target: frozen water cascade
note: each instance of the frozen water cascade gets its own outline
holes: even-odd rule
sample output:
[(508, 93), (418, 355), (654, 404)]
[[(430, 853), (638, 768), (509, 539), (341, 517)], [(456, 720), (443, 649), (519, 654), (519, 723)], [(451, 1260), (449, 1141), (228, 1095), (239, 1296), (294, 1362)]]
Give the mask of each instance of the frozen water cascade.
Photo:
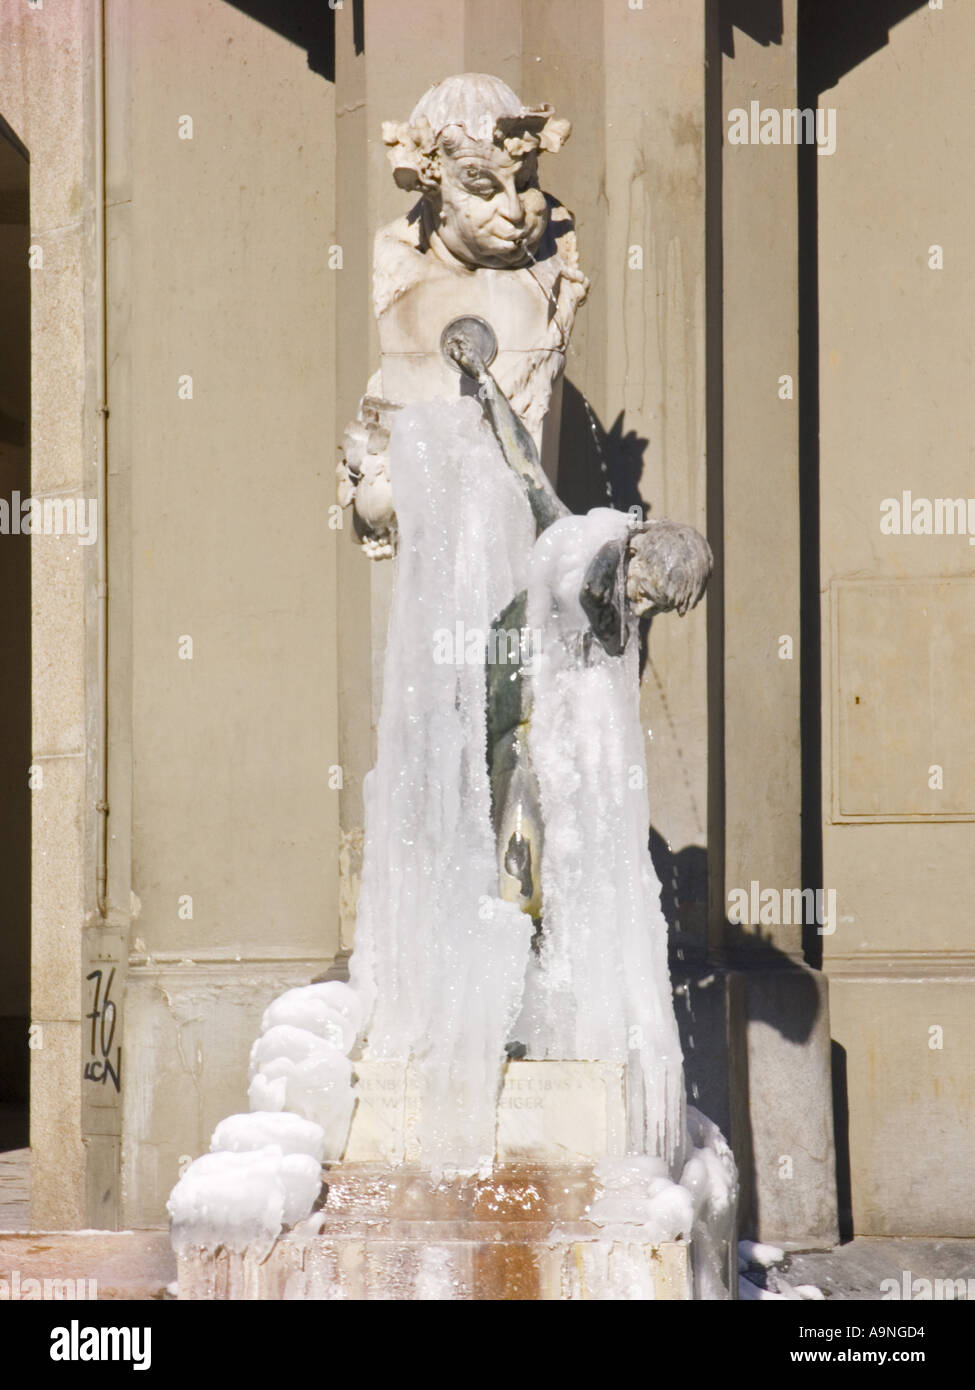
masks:
[[(596, 639), (579, 598), (587, 568), (601, 546), (626, 539), (630, 518), (608, 508), (557, 521), (537, 538), (523, 487), (509, 468), (473, 399), (404, 406), (389, 441), (399, 533), (398, 569), (390, 617), (376, 767), (366, 781), (366, 846), (350, 985), (331, 981), (288, 991), (268, 1005), (250, 1060), (250, 1113), (219, 1124), (208, 1155), (192, 1164), (169, 1199), (177, 1250), (218, 1246), (264, 1258), (281, 1229), (302, 1222), (318, 1199), (317, 1164), (342, 1158), (354, 1105), (354, 1054), (411, 1066), (420, 1088), (419, 1163), (433, 1179), (491, 1172), (505, 1045), (517, 1039), (533, 1060), (617, 1062), (625, 1069), (628, 1157), (601, 1161), (580, 1258), (589, 1298), (653, 1298), (654, 1279), (641, 1252), (664, 1241), (690, 1242), (696, 1298), (726, 1298), (736, 1179), (731, 1151), (714, 1125), (684, 1103), (682, 1060), (672, 1001), (660, 888), (647, 846), (649, 811), (634, 617), (622, 655), (609, 655)], [(492, 622), (519, 590), (526, 590), (525, 621), (532, 632), (529, 740), (545, 830), (542, 870), (543, 927), (536, 952), (531, 918), (497, 896), (497, 859), (486, 757), (485, 644)], [(431, 1246), (417, 1270), (413, 1298), (449, 1297), (449, 1251)], [(550, 1242), (579, 1240), (554, 1226)]]
[[(471, 398), (403, 407), (389, 441), (399, 533), (398, 568), (389, 625), (377, 762), (365, 785), (366, 845), (350, 985), (331, 981), (288, 991), (267, 1006), (250, 1061), (250, 1116), (232, 1116), (216, 1129), (210, 1154), (192, 1164), (169, 1199), (177, 1250), (218, 1246), (264, 1258), (283, 1227), (297, 1227), (319, 1198), (318, 1164), (342, 1159), (354, 1105), (355, 1056), (409, 1065), (419, 1086), (419, 1167), (435, 1181), (492, 1171), (505, 1044), (520, 1041), (528, 1058), (619, 1063), (626, 1077), (627, 1157), (597, 1163), (598, 1196), (586, 1213), (588, 1235), (565, 1235), (555, 1223), (549, 1244), (576, 1241), (589, 1298), (654, 1298), (654, 1279), (642, 1252), (663, 1242), (690, 1242), (696, 1298), (726, 1298), (736, 1179), (731, 1151), (714, 1125), (684, 1103), (682, 1059), (673, 1008), (659, 883), (647, 847), (649, 811), (634, 617), (622, 655), (609, 655), (595, 638), (579, 597), (591, 558), (609, 542), (625, 542), (631, 518), (607, 508), (554, 522), (537, 540), (525, 494)], [(491, 624), (520, 589), (526, 591), (525, 621), (532, 632), (529, 740), (545, 829), (540, 946), (532, 950), (532, 919), (497, 895), (498, 868), (487, 763), (484, 650)], [(450, 1251), (431, 1245), (417, 1268), (413, 1298), (450, 1297)]]
[[(414, 1060), (423, 1091), (419, 1136), (423, 1161), (432, 1171), (470, 1172), (490, 1170), (505, 1042), (520, 1002), (532, 928), (528, 918), (498, 897), (486, 759), (484, 646), (491, 621), (521, 586), (535, 527), (522, 489), (508, 468), (473, 399), (404, 406), (390, 440), (391, 472), (399, 531), (398, 570), (389, 627), (377, 763), (366, 784), (366, 843), (351, 978), (368, 1016), (366, 1057)], [(453, 662), (437, 659), (438, 635), (450, 635)]]
[(584, 517), (565, 517), (542, 534), (533, 550), (528, 588), (528, 626), (542, 635), (533, 673), (532, 757), (539, 784), (546, 838), (542, 872), (544, 928), (539, 962), (531, 965), (524, 1013), (515, 1031), (532, 1056), (615, 1060), (628, 1064), (629, 1150), (663, 1157), (672, 1176), (677, 1176), (685, 1148), (682, 1056), (673, 1009), (667, 957), (667, 926), (660, 907), (660, 887), (647, 845), (650, 816), (647, 798), (644, 739), (639, 717), (638, 641), (630, 639), (622, 656), (609, 656), (592, 637), (579, 597), (587, 564), (602, 544), (626, 536), (627, 515), (600, 507)]

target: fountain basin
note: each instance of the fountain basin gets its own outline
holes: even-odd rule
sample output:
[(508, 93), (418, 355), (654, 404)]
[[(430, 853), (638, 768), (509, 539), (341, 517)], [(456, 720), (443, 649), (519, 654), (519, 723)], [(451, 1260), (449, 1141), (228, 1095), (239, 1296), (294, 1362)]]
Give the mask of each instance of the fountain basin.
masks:
[(488, 1179), (466, 1178), (436, 1185), (428, 1175), (404, 1167), (393, 1174), (380, 1165), (344, 1163), (325, 1170), (328, 1193), (323, 1209), (277, 1240), (267, 1258), (253, 1251), (195, 1250), (177, 1261), (180, 1300), (354, 1300), (523, 1301), (688, 1300), (692, 1298), (690, 1247), (684, 1240), (664, 1243), (607, 1239), (583, 1216), (596, 1188), (591, 1169), (501, 1165)]

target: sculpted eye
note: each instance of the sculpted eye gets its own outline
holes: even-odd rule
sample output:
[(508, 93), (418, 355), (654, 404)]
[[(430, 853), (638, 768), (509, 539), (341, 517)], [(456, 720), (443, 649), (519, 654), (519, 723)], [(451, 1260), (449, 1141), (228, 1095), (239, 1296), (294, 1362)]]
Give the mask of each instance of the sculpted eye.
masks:
[(464, 184), (468, 191), (484, 197), (491, 197), (497, 192), (499, 185), (491, 175), (481, 172), (472, 172), (464, 177)]

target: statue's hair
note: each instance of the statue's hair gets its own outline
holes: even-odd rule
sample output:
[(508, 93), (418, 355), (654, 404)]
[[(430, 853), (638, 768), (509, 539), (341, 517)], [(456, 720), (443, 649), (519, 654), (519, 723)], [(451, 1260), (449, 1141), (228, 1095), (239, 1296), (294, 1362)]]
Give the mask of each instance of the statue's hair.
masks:
[(407, 123), (385, 122), (382, 131), (397, 184), (404, 189), (432, 192), (440, 182), (439, 154), (446, 132), (458, 132), (472, 140), (501, 147), (515, 156), (533, 150), (557, 151), (569, 136), (570, 122), (555, 118), (552, 106), (525, 107), (510, 87), (498, 78), (487, 74), (468, 73), (453, 76), (433, 85), (419, 100)]
[(662, 519), (645, 521), (632, 529), (630, 541), (630, 569), (639, 586), (648, 594), (659, 611), (676, 611), (682, 616), (698, 603), (704, 592), (713, 567), (713, 554), (706, 538), (690, 526)]

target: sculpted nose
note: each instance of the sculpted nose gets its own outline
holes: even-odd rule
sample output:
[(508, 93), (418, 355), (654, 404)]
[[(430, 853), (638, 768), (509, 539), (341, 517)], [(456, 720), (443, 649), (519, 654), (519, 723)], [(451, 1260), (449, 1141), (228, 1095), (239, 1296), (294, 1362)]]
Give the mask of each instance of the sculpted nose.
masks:
[(504, 217), (515, 225), (520, 226), (524, 221), (524, 210), (513, 181), (505, 184), (500, 201), (499, 208)]

